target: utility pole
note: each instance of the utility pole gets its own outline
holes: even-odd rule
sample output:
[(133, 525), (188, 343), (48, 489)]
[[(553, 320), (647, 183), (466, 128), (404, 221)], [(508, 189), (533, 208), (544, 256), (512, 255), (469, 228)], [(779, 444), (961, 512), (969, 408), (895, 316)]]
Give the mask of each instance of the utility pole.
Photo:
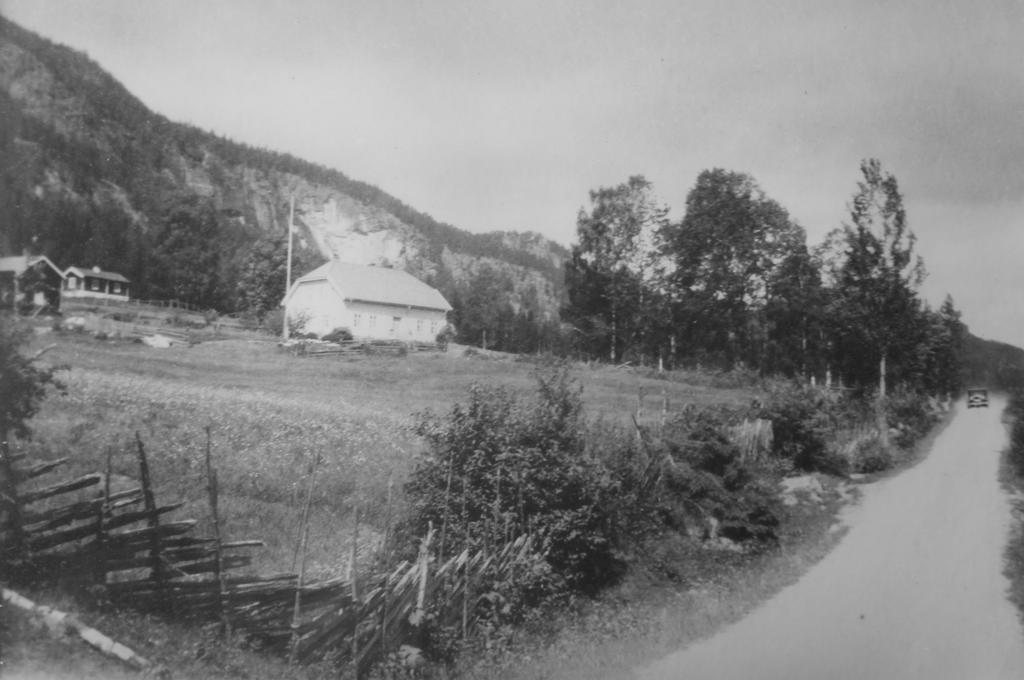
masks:
[[(290, 204), (288, 228), (286, 275), (285, 300), (286, 302), (291, 285), (291, 273), (294, 223), (294, 192), (290, 197)], [(283, 313), (283, 323), (282, 338), (286, 341), (289, 337), (288, 312), (287, 305), (285, 303)]]

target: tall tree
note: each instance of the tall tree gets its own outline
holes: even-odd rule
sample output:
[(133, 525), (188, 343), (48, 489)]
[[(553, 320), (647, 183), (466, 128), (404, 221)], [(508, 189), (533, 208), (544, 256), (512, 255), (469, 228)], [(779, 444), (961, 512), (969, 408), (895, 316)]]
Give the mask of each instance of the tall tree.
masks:
[(194, 197), (190, 197), (174, 205), (169, 212), (156, 238), (150, 282), (155, 294), (162, 298), (178, 300), (206, 308), (217, 308), (222, 294), (219, 278), (221, 259), (220, 251), (216, 246), (218, 227), (216, 212), (209, 203)]
[(908, 226), (902, 196), (895, 176), (882, 170), (881, 163), (876, 159), (868, 159), (861, 163), (862, 179), (849, 207), (851, 220), (841, 228), (845, 251), (838, 265), (835, 316), (840, 321), (843, 334), (856, 340), (875, 361), (877, 369), (880, 427), (884, 438), (887, 431), (884, 413), (884, 401), (887, 389), (886, 381), (890, 358), (906, 345), (907, 337), (913, 334), (913, 326), (920, 317), (917, 291), (925, 275), (923, 261), (914, 252), (916, 238)]
[(562, 316), (589, 339), (589, 350), (601, 349), (611, 362), (617, 361), (624, 351), (643, 344), (642, 311), (649, 299), (645, 293), (654, 275), (654, 238), (666, 223), (668, 210), (655, 199), (652, 184), (642, 176), (632, 176), (626, 183), (590, 192), (591, 211), (580, 210), (577, 219), (577, 242), (566, 265), (566, 283), (569, 302)]
[(286, 238), (263, 238), (254, 244), (242, 263), (236, 291), (237, 308), (253, 316), (261, 321), (267, 312), (280, 306), (285, 293), (287, 262), (287, 251)]
[(825, 293), (822, 286), (819, 264), (811, 255), (804, 244), (794, 249), (771, 274), (768, 284), (768, 300), (765, 308), (766, 332), (769, 350), (766, 365), (761, 368), (767, 372), (779, 372), (789, 375), (817, 375), (824, 352), (822, 324), (825, 310)]
[(769, 283), (773, 270), (806, 241), (803, 230), (791, 221), (786, 210), (766, 196), (750, 175), (719, 169), (702, 171), (687, 197), (685, 216), (680, 223), (667, 225), (660, 233), (661, 251), (670, 263), (668, 281), (677, 311), (676, 322), (682, 329), (689, 329), (688, 345), (711, 352), (720, 351), (725, 364), (732, 365), (739, 361), (762, 363), (765, 341), (763, 312), (768, 300)]

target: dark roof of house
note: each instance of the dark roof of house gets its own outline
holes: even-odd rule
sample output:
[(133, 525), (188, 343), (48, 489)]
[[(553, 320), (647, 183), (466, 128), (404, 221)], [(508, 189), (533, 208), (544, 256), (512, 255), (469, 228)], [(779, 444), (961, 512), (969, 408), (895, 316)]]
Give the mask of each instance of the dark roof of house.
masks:
[(334, 260), (297, 279), (292, 289), (301, 284), (319, 280), (327, 280), (335, 286), (345, 300), (449, 311), (453, 309), (439, 291), (416, 278), (403, 270), (346, 263)]
[(128, 279), (119, 273), (100, 270), (97, 268), (91, 268), (71, 266), (66, 269), (64, 273), (65, 278), (68, 274), (73, 274), (81, 278), (89, 277), (125, 283), (129, 283)]

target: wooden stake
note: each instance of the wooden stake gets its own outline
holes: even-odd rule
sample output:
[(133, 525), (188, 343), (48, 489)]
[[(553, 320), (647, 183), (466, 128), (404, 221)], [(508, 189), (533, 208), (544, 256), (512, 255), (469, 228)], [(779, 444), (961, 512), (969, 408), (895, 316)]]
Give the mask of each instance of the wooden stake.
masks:
[[(4, 427), (0, 427), (0, 520), (5, 520), (10, 532), (10, 541), (9, 546), (5, 547), (5, 557), (13, 561), (23, 557), (24, 544), (23, 527), (21, 512), (21, 502), (18, 495), (17, 482), (8, 437), (10, 432)], [(0, 529), (4, 528), (1, 524)]]
[(389, 471), (387, 487), (387, 498), (385, 518), (385, 527), (382, 548), (382, 557), (384, 569), (384, 575), (381, 589), (382, 595), (382, 603), (380, 611), (380, 619), (379, 623), (382, 655), (386, 655), (388, 650), (387, 627), (387, 611), (388, 607), (389, 581), (386, 569), (389, 564), (389, 546), (391, 526), (391, 518), (393, 483), (393, 471)]
[[(356, 503), (353, 510), (353, 533), (350, 556), (349, 569), (350, 591), (353, 602), (357, 607), (360, 602), (358, 584), (357, 561), (358, 550), (359, 504)], [(359, 678), (359, 632), (358, 621), (352, 631), (351, 642), (351, 654), (355, 676)]]
[(96, 548), (94, 562), (94, 577), (97, 583), (106, 584), (106, 567), (105, 563), (106, 549), (106, 538), (105, 523), (110, 512), (110, 478), (112, 470), (112, 459), (113, 451), (112, 447), (108, 446), (106, 456), (106, 471), (104, 477), (104, 487), (101, 493), (102, 503), (98, 506), (96, 536)]
[(223, 548), (220, 530), (218, 503), (219, 488), (217, 473), (212, 462), (211, 429), (208, 424), (205, 428), (206, 438), (205, 460), (207, 475), (209, 500), (214, 533), (215, 568), (215, 575), (218, 585), (218, 605), (221, 622), (221, 633), (225, 640), (230, 639), (231, 629), (228, 611), (227, 594), (224, 569)]
[[(148, 516), (148, 526), (151, 530), (149, 542), (150, 546), (151, 572), (151, 578), (158, 584), (158, 588), (162, 591), (165, 581), (165, 576), (160, 552), (161, 550), (159, 528), (159, 519), (152, 487), (146, 454), (140, 434), (136, 431), (137, 452), (139, 461), (140, 474), (143, 492), (144, 506)], [(169, 603), (165, 601), (165, 605)]]
[(298, 578), (295, 593), (293, 615), (291, 625), (291, 641), (289, 657), (289, 664), (294, 665), (298, 649), (301, 606), (301, 592), (303, 588), (309, 528), (309, 516), (315, 481), (315, 477), (320, 461), (320, 454), (316, 454), (312, 465), (300, 529), (300, 556)]
[[(452, 456), (449, 461), (444, 498), (444, 511), (442, 523), (439, 551), (439, 558), (443, 559), (445, 555), (447, 529), (449, 513), (449, 504), (450, 492), (453, 469), (454, 457)], [(390, 490), (389, 492), (389, 500), (390, 498)]]
[(422, 626), (425, 615), (425, 600), (427, 587), (429, 568), (429, 548), (434, 532), (433, 524), (431, 521), (428, 526), (428, 533), (421, 543), (418, 562), (419, 562), (419, 585), (417, 597), (417, 603), (415, 615), (416, 627)]

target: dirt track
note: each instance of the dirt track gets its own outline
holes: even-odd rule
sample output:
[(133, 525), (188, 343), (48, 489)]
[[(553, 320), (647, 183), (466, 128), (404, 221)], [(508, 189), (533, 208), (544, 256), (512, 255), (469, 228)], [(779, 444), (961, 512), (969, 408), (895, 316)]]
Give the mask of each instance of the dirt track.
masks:
[(1005, 401), (996, 398), (990, 408), (967, 410), (961, 400), (951, 423), (937, 439), (928, 458), (902, 475), (865, 487), (863, 499), (846, 517), (851, 529), (837, 548), (795, 585), (783, 591), (751, 615), (713, 637), (636, 671), (637, 679), (787, 680), (876, 679), (983, 680), (1024, 678), (1024, 634), (1013, 606), (1007, 601), (1002, 557), (1010, 521), (1010, 505), (997, 480), (999, 456), (1007, 437), (1000, 420)]

